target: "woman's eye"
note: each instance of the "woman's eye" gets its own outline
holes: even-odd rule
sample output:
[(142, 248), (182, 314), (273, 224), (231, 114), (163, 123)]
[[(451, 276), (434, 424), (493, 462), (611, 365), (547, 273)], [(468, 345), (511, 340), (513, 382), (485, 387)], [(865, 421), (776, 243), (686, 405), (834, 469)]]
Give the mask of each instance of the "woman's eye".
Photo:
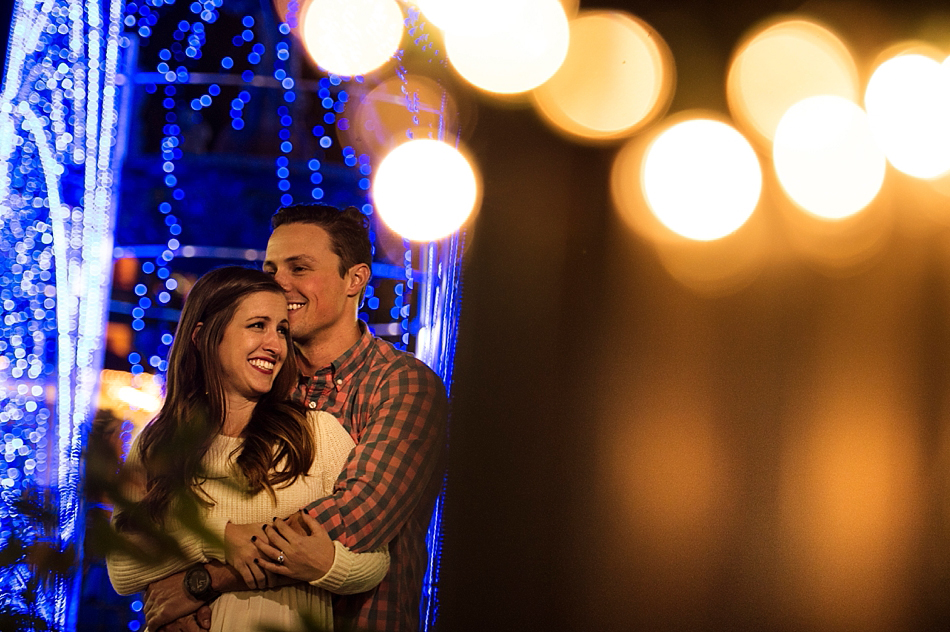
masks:
[(286, 326), (279, 326), (277, 329), (278, 333), (285, 336), (290, 332)]
[(248, 327), (253, 328), (257, 328), (262, 329), (264, 326), (263, 322), (255, 322), (257, 323), (253, 323)]

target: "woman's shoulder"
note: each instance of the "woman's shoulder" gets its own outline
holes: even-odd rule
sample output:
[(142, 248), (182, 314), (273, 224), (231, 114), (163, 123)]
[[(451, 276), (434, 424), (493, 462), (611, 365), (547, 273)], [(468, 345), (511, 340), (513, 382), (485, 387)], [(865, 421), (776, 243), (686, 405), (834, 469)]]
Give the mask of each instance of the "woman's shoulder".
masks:
[(331, 445), (349, 450), (355, 445), (355, 443), (340, 421), (331, 414), (325, 411), (308, 411), (307, 416), (310, 424), (314, 431), (314, 435), (318, 445), (329, 443)]

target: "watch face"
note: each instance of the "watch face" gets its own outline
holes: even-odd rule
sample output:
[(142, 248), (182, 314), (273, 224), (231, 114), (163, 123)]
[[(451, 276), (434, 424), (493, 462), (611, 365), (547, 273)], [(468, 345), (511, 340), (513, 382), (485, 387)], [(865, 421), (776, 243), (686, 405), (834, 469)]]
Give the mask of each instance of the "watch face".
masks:
[(211, 588), (210, 576), (206, 569), (200, 567), (189, 570), (186, 576), (186, 585), (187, 589), (193, 596), (198, 597), (200, 596)]

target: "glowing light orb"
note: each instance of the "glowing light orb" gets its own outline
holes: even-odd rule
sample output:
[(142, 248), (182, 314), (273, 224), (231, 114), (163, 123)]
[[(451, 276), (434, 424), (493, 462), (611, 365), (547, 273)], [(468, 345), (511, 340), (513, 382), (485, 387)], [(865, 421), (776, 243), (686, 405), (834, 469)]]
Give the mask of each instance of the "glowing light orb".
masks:
[(706, 241), (724, 237), (741, 227), (751, 215), (758, 203), (762, 185), (761, 167), (754, 151), (748, 141), (734, 128), (722, 122), (703, 119), (694, 119), (677, 124), (660, 134), (647, 150), (642, 172), (643, 188), (647, 203), (660, 222), (674, 232), (690, 239)]
[(458, 150), (440, 141), (424, 139), (406, 142), (391, 151), (382, 161), (377, 169), (372, 189), (373, 198), (380, 216), (391, 229), (406, 238), (415, 241), (433, 241), (444, 237), (458, 230), (468, 218), (475, 206), (478, 198), (478, 181), (472, 165)]
[(886, 161), (883, 153), (874, 142), (866, 115), (860, 107), (847, 99), (831, 96), (820, 96), (807, 99), (791, 107), (781, 120), (776, 130), (773, 149), (775, 169), (781, 185), (795, 203), (813, 214), (830, 219), (839, 219), (854, 214), (869, 204), (881, 189), (886, 169)]
[(598, 140), (620, 137), (634, 132), (650, 122), (668, 106), (674, 81), (674, 69), (671, 53), (660, 35), (642, 21), (620, 12), (593, 11), (585, 12), (570, 22), (570, 43), (566, 59), (556, 73), (533, 93), (535, 104), (545, 117), (557, 127), (577, 136)]
[(341, 144), (351, 146), (360, 154), (381, 156), (409, 139), (438, 139), (441, 132), (443, 138), (454, 138), (458, 135), (460, 126), (465, 127), (462, 121), (462, 111), (453, 95), (449, 93), (433, 79), (411, 72), (404, 72), (382, 80), (365, 92), (352, 91), (347, 106), (349, 125), (346, 130), (338, 129), (337, 134)]
[(456, 0), (416, 0), (415, 4), (432, 24), (446, 32), (462, 32), (472, 34), (485, 30), (492, 31), (498, 29), (508, 14), (520, 14), (529, 0), (481, 0), (477, 2), (460, 2)]
[(395, 0), (312, 0), (302, 11), (303, 41), (304, 47), (315, 62), (326, 71), (345, 76), (363, 75), (378, 68), (391, 58), (398, 49), (402, 37), (404, 16), (400, 7)]
[(772, 141), (779, 121), (786, 110), (794, 104), (808, 97), (822, 95), (834, 95), (857, 101), (859, 94), (857, 69), (851, 52), (835, 34), (818, 24), (802, 19), (792, 19), (779, 22), (759, 31), (739, 47), (731, 63), (727, 80), (727, 94), (730, 111), (735, 119), (743, 128), (752, 132), (762, 141)]
[(891, 164), (900, 171), (918, 178), (935, 178), (950, 170), (950, 72), (936, 60), (921, 54), (907, 54), (892, 58), (879, 65), (870, 78), (865, 95), (865, 105), (874, 135)]
[(517, 12), (508, 10), (495, 16), (494, 27), (473, 31), (462, 29), (445, 31), (446, 54), (456, 71), (474, 86), (487, 91), (502, 94), (515, 94), (531, 90), (549, 79), (558, 69), (566, 57), (569, 43), (569, 26), (563, 7), (557, 0), (519, 0)]

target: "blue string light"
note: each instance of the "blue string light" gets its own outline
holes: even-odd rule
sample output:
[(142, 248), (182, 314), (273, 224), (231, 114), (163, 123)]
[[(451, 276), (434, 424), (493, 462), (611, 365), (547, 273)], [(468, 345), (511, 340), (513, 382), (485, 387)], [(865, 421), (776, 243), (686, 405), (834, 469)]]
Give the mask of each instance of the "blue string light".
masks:
[[(96, 383), (105, 313), (106, 271), (111, 263), (112, 164), (118, 91), (116, 80), (121, 40), (122, 1), (58, 0), (41, 4), (19, 3), (14, 10), (8, 61), (0, 101), (0, 163), (6, 167), (0, 181), (0, 300), (3, 309), (0, 330), (0, 444), (7, 468), (0, 471), (0, 544), (5, 544), (14, 533), (28, 544), (40, 537), (63, 549), (82, 537), (82, 516), (80, 455)], [(73, 626), (75, 613), (74, 578), (58, 575), (49, 579), (49, 589), (41, 592), (34, 603), (23, 602), (21, 592), (32, 570), (23, 564), (0, 568), (0, 585), (9, 605), (22, 612), (31, 611), (54, 628)], [(24, 493), (38, 488), (50, 489), (45, 495), (58, 520), (54, 532), (47, 532), (11, 504)], [(148, 13), (132, 23), (150, 28)]]

